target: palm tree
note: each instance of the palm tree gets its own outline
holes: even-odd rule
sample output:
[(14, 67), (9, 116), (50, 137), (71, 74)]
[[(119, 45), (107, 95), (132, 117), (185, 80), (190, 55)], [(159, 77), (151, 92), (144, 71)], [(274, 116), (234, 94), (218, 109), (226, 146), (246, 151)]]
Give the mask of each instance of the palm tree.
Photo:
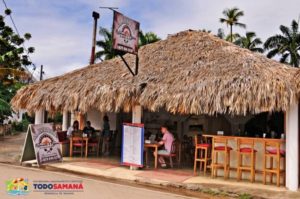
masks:
[(223, 16), (224, 14), (225, 18), (220, 18), (220, 22), (222, 23), (226, 23), (227, 26), (230, 26), (230, 40), (232, 43), (233, 39), (233, 26), (238, 26), (244, 28), (246, 28), (246, 25), (242, 23), (239, 23), (238, 21), (240, 17), (244, 16), (244, 12), (240, 10), (237, 8), (233, 8), (229, 9), (225, 9), (223, 12)]
[(103, 38), (103, 39), (96, 42), (96, 45), (101, 48), (101, 50), (97, 52), (96, 51), (95, 57), (96, 61), (98, 59), (103, 60), (103, 57), (105, 61), (106, 60), (114, 58), (116, 56), (112, 48), (113, 43), (112, 36), (112, 32), (105, 28), (101, 27), (100, 28), (99, 33)]
[(227, 41), (230, 41), (231, 40), (235, 42), (239, 37), (240, 39), (240, 35), (237, 33), (235, 33), (231, 35), (232, 34), (225, 35), (224, 30), (221, 28), (219, 28), (216, 36)]
[(249, 49), (250, 51), (263, 53), (264, 52), (263, 48), (259, 47), (262, 43), (261, 39), (256, 37), (256, 33), (254, 32), (246, 32), (246, 35), (238, 38), (234, 43), (239, 46), (243, 48)]
[(300, 33), (298, 29), (299, 24), (294, 20), (293, 20), (290, 28), (283, 25), (279, 26), (281, 33), (282, 34), (279, 34), (269, 37), (264, 44), (264, 48), (269, 51), (267, 55), (268, 58), (272, 58), (276, 55), (281, 55), (280, 62), (284, 63), (288, 63), (293, 66), (295, 67), (299, 67), (300, 54)]
[[(112, 36), (112, 32), (105, 28), (101, 27), (100, 28), (99, 34), (103, 37), (103, 39), (96, 42), (96, 45), (102, 49), (96, 53), (95, 56), (95, 60), (99, 59), (100, 61), (111, 59), (117, 56), (117, 55), (112, 48), (113, 43)], [(141, 30), (139, 33), (139, 47), (145, 45), (161, 40), (156, 34), (152, 32), (148, 32), (144, 34)]]
[(139, 33), (139, 45), (140, 47), (148, 44), (153, 43), (157, 41), (161, 40), (156, 34), (152, 32), (148, 32), (144, 34), (141, 30)]

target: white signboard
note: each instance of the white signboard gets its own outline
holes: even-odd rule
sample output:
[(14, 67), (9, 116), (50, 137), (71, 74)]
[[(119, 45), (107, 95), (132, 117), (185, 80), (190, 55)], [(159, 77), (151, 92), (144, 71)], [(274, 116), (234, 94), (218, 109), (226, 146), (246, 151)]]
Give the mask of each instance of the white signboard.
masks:
[(55, 162), (60, 161), (62, 160), (62, 156), (60, 148), (60, 145), (56, 132), (53, 131), (53, 124), (49, 123), (46, 124), (30, 125), (29, 125), (26, 137), (22, 155), (21, 162), (25, 161), (30, 160), (36, 159), (38, 164), (39, 165), (51, 162)]
[(122, 146), (122, 153), (121, 162), (123, 165), (139, 167), (143, 167), (143, 161), (144, 141), (144, 125), (142, 124), (125, 124), (123, 125)]

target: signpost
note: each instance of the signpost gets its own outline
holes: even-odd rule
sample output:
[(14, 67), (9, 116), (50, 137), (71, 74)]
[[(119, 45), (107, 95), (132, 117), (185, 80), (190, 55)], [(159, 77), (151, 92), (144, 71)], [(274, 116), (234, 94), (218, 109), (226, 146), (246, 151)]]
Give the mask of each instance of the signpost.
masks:
[(121, 164), (123, 165), (137, 167), (143, 167), (143, 162), (144, 142), (144, 126), (143, 124), (139, 124), (125, 123), (123, 126), (122, 145)]
[[(116, 11), (114, 11), (113, 26), (113, 49), (118, 53), (129, 70), (133, 76), (137, 75), (138, 71), (138, 54), (139, 34), (139, 28), (140, 24), (136, 21), (127, 17), (120, 13)], [(132, 70), (120, 52), (125, 53), (130, 53), (135, 55), (136, 57), (136, 65), (135, 72), (132, 71)]]
[(62, 161), (62, 156), (60, 148), (60, 145), (56, 132), (53, 131), (53, 124), (49, 123), (44, 124), (30, 125), (29, 125), (24, 145), (21, 159), (21, 163), (25, 161), (32, 160), (37, 160), (37, 162), (38, 166), (39, 166), (46, 163)]

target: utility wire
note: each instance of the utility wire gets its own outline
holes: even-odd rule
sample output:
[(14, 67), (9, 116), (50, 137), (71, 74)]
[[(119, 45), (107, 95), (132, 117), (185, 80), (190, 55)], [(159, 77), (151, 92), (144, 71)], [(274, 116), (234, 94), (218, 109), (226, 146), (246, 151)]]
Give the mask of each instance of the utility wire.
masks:
[[(25, 51), (29, 60), (33, 66), (34, 70), (33, 68), (33, 71), (36, 69), (36, 65), (33, 62), (26, 47), (24, 43), (22, 44)], [(12, 14), (9, 15), (9, 16), (13, 25), (14, 28), (17, 34), (21, 39), (22, 37), (20, 35), (20, 34), (16, 25), (13, 19)], [(31, 75), (33, 78), (33, 72), (31, 72), (30, 71), (26, 65), (24, 65), (25, 68)], [(6, 9), (9, 9), (6, 2), (4, 1), (6, 0), (2, 0), (3, 3)]]

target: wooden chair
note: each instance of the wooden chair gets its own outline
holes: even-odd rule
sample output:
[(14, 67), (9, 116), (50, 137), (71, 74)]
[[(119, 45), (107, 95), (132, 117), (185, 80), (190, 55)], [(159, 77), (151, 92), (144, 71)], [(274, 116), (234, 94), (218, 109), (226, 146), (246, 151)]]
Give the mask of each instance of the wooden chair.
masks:
[(194, 162), (194, 154), (193, 141), (193, 137), (191, 140), (190, 137), (184, 136), (182, 141), (181, 144), (181, 162), (183, 165), (184, 166), (191, 166)]
[(195, 141), (194, 167), (194, 175), (196, 175), (197, 171), (197, 162), (201, 163), (200, 164), (200, 172), (202, 169), (202, 164), (204, 167), (204, 175), (206, 175), (206, 171), (208, 166), (210, 166), (211, 156), (211, 144), (204, 140), (202, 136), (200, 135), (195, 135), (194, 139)]
[[(280, 187), (280, 176), (283, 175), (283, 181), (285, 185), (285, 175), (284, 177), (285, 171), (285, 150), (281, 149), (280, 147), (281, 143), (278, 141), (271, 141), (265, 140), (264, 143), (264, 158), (263, 163), (264, 167), (263, 174), (263, 184), (266, 184), (266, 175), (269, 174), (270, 176), (270, 183), (273, 183), (273, 174), (277, 175), (276, 176), (276, 185)], [(267, 163), (269, 159), (270, 161), (270, 167), (267, 167)], [(281, 160), (283, 160), (283, 167), (281, 170)], [(276, 168), (274, 164), (273, 164), (275, 160)]]
[[(250, 171), (250, 179), (252, 183), (255, 181), (255, 174), (256, 156), (256, 152), (257, 152), (254, 148), (254, 143), (255, 145), (254, 139), (248, 138), (238, 138), (237, 141), (237, 154), (238, 158), (237, 173), (237, 180), (239, 181), (241, 178), (242, 172), (246, 170), (246, 171)], [(250, 165), (244, 165), (243, 162), (243, 157), (246, 156), (250, 157), (251, 161), (250, 160)]]
[[(101, 139), (100, 135), (94, 138), (90, 138), (88, 143), (88, 154), (94, 154), (98, 157), (99, 157), (100, 143), (100, 137)], [(90, 148), (91, 150), (90, 152), (89, 150)]]
[(69, 151), (68, 149), (70, 148), (69, 144), (70, 146), (70, 141), (67, 137), (67, 131), (57, 131), (57, 134), (60, 145), (61, 150), (63, 157), (64, 157), (69, 155)]
[[(227, 138), (217, 137), (213, 137), (212, 150), (212, 154), (211, 173), (211, 177), (216, 177), (217, 175), (217, 170), (221, 168), (225, 169), (224, 170), (224, 179), (226, 179), (229, 177), (230, 167), (230, 151), (233, 149), (226, 144), (228, 144), (228, 140)], [(218, 160), (218, 154), (223, 154), (224, 156), (224, 158), (223, 163), (219, 163)]]
[[(83, 156), (83, 152), (84, 148), (86, 145), (83, 139), (82, 134), (83, 133), (73, 133), (73, 134), (70, 138), (70, 157), (74, 156), (73, 155), (73, 153), (80, 153), (82, 158)], [(76, 150), (79, 148), (80, 148), (80, 150)]]
[(170, 154), (161, 154), (158, 156), (162, 156), (168, 158), (169, 158), (170, 166), (172, 168), (174, 167), (173, 160), (174, 156), (176, 159), (178, 168), (180, 165), (180, 154), (179, 156), (180, 151), (178, 150), (180, 150), (178, 146), (178, 142), (174, 140), (172, 144), (171, 150)]

